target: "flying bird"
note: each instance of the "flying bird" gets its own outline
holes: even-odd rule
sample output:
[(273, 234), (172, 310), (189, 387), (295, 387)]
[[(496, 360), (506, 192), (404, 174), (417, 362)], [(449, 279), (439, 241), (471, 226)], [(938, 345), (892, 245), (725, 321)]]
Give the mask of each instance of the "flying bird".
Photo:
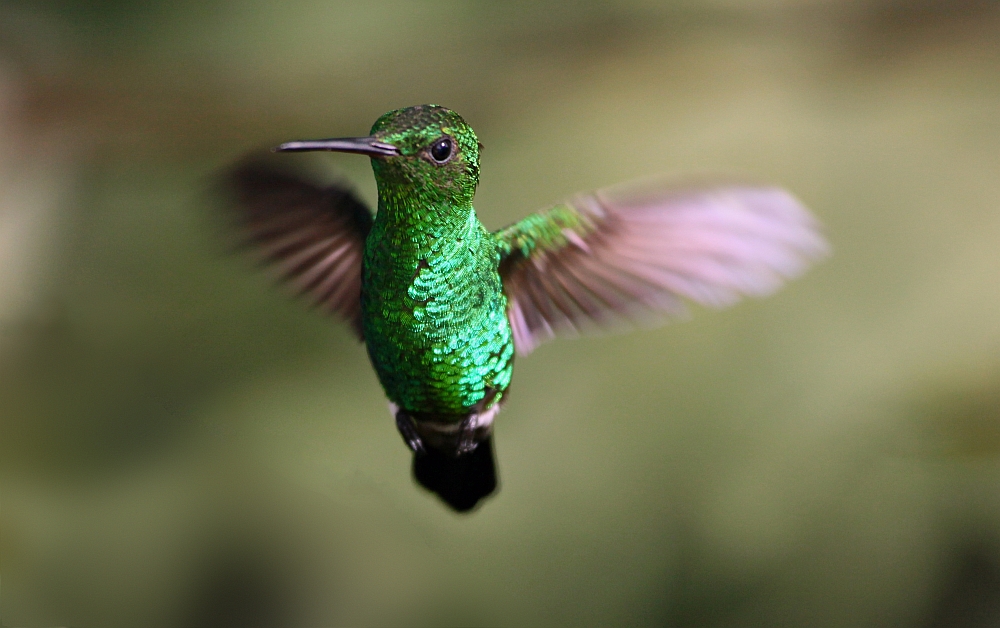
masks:
[(469, 511), (497, 488), (491, 433), (495, 418), (508, 396), (515, 358), (558, 336), (664, 320), (685, 314), (685, 300), (718, 309), (747, 296), (765, 297), (829, 252), (819, 224), (796, 199), (782, 188), (739, 184), (671, 186), (658, 182), (639, 183), (580, 194), (495, 232), (485, 229), (472, 206), (479, 179), (481, 145), (472, 128), (455, 112), (432, 104), (389, 111), (376, 121), (368, 136), (288, 142), (273, 149), (278, 152), (333, 151), (370, 156), (379, 195), (375, 214), (344, 185), (322, 186), (251, 159), (234, 168), (226, 177), (245, 239), (299, 291), (350, 325), (366, 348), (386, 395), (398, 430), (413, 455), (413, 476), (458, 512)]

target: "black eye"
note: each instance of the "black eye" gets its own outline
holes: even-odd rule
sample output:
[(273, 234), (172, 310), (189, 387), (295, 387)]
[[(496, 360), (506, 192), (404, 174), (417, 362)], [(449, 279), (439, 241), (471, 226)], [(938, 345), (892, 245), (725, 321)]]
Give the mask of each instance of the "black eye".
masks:
[(453, 152), (453, 141), (449, 138), (442, 138), (435, 142), (431, 147), (429, 152), (432, 158), (439, 163), (443, 163), (449, 160)]

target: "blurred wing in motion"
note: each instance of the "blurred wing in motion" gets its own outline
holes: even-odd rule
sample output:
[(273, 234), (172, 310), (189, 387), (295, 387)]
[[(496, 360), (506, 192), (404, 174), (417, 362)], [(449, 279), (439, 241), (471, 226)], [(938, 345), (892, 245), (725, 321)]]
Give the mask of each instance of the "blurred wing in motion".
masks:
[(284, 279), (288, 280), (299, 294), (308, 294), (316, 304), (348, 321), (361, 339), (362, 333), (360, 314), (361, 267), (364, 243), (372, 224), (372, 215), (365, 205), (344, 187), (332, 186), (324, 188), (259, 161), (247, 161), (234, 168), (227, 176), (225, 184), (234, 198), (237, 216), (246, 241), (268, 261), (274, 264)]
[(684, 298), (705, 306), (723, 308), (746, 296), (763, 297), (776, 291), (785, 280), (798, 276), (814, 261), (828, 254), (829, 247), (812, 215), (789, 193), (777, 187), (731, 186), (673, 188), (662, 185), (634, 185), (578, 195), (569, 201), (533, 215), (496, 233), (503, 253), (500, 270), (508, 300), (508, 314), (517, 351), (523, 355), (554, 336), (684, 315)]

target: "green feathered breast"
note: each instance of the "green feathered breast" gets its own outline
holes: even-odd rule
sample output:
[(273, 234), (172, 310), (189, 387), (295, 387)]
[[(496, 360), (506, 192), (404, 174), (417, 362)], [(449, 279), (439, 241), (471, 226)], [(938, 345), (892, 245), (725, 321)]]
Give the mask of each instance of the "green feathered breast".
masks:
[[(428, 217), (435, 210), (404, 212), (382, 206), (365, 246), (362, 286), (362, 322), (369, 355), (389, 399), (416, 418), (444, 421), (460, 421), (492, 391), (489, 405), (499, 402), (510, 383), (514, 350), (511, 331), (506, 315), (507, 304), (498, 270), (500, 255), (495, 238), (482, 227), (471, 209), (464, 220), (450, 212), (442, 222)], [(405, 229), (394, 223), (402, 219), (409, 223)], [(432, 237), (411, 238), (412, 233), (428, 234)]]

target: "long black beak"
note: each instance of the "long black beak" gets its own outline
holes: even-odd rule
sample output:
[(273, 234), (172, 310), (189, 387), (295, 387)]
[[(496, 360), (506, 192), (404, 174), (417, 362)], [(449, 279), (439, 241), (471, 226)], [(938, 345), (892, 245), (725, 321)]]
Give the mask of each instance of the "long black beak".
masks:
[(375, 157), (396, 156), (400, 154), (398, 149), (392, 145), (378, 140), (374, 137), (358, 137), (356, 138), (338, 138), (314, 140), (294, 141), (284, 143), (272, 150), (279, 152), (331, 151), (340, 152), (362, 154)]

